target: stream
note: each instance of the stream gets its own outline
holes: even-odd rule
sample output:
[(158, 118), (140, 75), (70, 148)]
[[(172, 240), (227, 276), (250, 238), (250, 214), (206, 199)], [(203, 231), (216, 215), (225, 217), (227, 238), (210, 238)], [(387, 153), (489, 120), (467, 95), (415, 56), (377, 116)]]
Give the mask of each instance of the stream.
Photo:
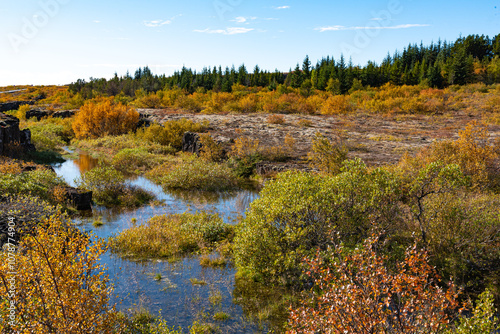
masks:
[[(235, 286), (235, 269), (230, 266), (224, 269), (207, 268), (200, 266), (198, 256), (189, 257), (177, 262), (171, 262), (158, 260), (144, 261), (133, 261), (119, 256), (108, 251), (101, 258), (101, 263), (105, 265), (115, 291), (110, 301), (110, 305), (116, 304), (117, 310), (146, 309), (156, 316), (161, 312), (161, 316), (166, 320), (169, 326), (181, 327), (185, 330), (196, 321), (212, 323), (223, 333), (245, 333), (266, 332), (265, 326), (254, 323), (247, 319), (241, 306), (234, 303), (232, 292)], [(228, 223), (235, 224), (259, 193), (255, 191), (243, 190), (228, 194), (218, 194), (209, 198), (188, 193), (167, 193), (144, 177), (129, 177), (126, 182), (152, 192), (161, 203), (142, 207), (132, 210), (94, 206), (92, 211), (74, 219), (75, 224), (83, 231), (90, 232), (101, 238), (108, 238), (131, 226), (133, 218), (137, 219), (136, 224), (142, 224), (155, 215), (169, 214), (205, 210), (216, 212)], [(81, 153), (77, 159), (71, 160), (53, 166), (55, 171), (70, 185), (75, 186), (75, 179), (98, 164), (98, 160)], [(224, 312), (230, 316), (229, 320), (221, 321), (213, 320), (213, 313)], [(206, 285), (194, 285), (189, 281), (194, 278), (206, 282)], [(96, 227), (92, 224), (97, 220), (103, 221), (104, 225)], [(156, 280), (157, 273), (161, 275), (161, 280)]]

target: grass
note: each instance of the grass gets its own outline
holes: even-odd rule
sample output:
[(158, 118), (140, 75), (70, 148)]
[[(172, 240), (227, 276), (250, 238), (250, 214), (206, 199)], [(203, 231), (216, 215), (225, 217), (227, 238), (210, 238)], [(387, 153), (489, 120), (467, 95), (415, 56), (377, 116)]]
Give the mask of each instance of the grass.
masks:
[(217, 242), (233, 238), (233, 226), (223, 223), (221, 218), (216, 214), (211, 214), (204, 212), (198, 213), (188, 213), (158, 216), (152, 218), (144, 224), (123, 230), (120, 234), (112, 238), (110, 244), (112, 249), (116, 252), (129, 255), (140, 258), (176, 258), (181, 256), (193, 254), (209, 250), (215, 246)]
[(224, 321), (229, 319), (230, 317), (230, 315), (226, 313), (221, 311), (222, 312), (218, 312), (213, 315), (213, 319), (219, 321)]
[(190, 278), (189, 281), (190, 281), (192, 285), (206, 285), (207, 283), (206, 281), (200, 280), (196, 278)]
[(194, 190), (203, 191), (223, 191), (237, 189), (241, 181), (226, 164), (218, 164), (213, 162), (209, 162), (192, 155), (184, 154), (179, 156), (178, 160), (166, 163), (146, 173), (146, 176), (154, 182), (160, 185), (166, 189)]

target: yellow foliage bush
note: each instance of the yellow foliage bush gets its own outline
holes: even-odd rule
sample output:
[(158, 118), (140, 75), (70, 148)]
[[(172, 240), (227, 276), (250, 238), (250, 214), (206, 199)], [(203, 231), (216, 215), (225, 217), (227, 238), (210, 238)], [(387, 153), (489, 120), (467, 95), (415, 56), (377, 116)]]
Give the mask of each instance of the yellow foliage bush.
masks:
[(252, 139), (248, 137), (240, 137), (236, 139), (235, 138), (235, 142), (231, 148), (231, 156), (242, 158), (255, 155), (260, 152), (259, 139)]
[(423, 149), (414, 157), (404, 156), (399, 165), (404, 170), (408, 171), (415, 170), (432, 162), (441, 161), (447, 164), (457, 164), (461, 169), (464, 174), (470, 177), (473, 187), (486, 187), (497, 189), (500, 185), (500, 178), (498, 165), (499, 153), (498, 145), (492, 145), (488, 143), (489, 134), (485, 126), (473, 121), (467, 125), (464, 130), (459, 131), (459, 138), (455, 141), (443, 141), (432, 144), (430, 147)]
[(322, 106), (321, 110), (322, 114), (328, 115), (337, 114), (343, 114), (348, 113), (353, 111), (353, 106), (350, 100), (349, 96), (339, 95), (335, 95), (329, 97)]
[(200, 157), (208, 161), (213, 162), (221, 162), (224, 158), (225, 154), (224, 149), (221, 144), (217, 143), (209, 134), (201, 134), (199, 138), (201, 145), (200, 153)]
[[(0, 254), (0, 333), (109, 333), (119, 329), (117, 313), (108, 305), (111, 289), (108, 285), (109, 278), (98, 258), (105, 252), (105, 242), (86, 235), (68, 226), (62, 217), (55, 215), (37, 227), (34, 234), (26, 236), (20, 243), (19, 248), (9, 243)], [(11, 275), (15, 271), (18, 275)], [(14, 258), (15, 262), (10, 261)]]
[(115, 103), (113, 99), (107, 99), (87, 102), (77, 113), (72, 126), (76, 136), (78, 139), (91, 138), (96, 138), (107, 135), (118, 135), (126, 133), (134, 129), (137, 125), (139, 118), (139, 113), (134, 109), (120, 103)]

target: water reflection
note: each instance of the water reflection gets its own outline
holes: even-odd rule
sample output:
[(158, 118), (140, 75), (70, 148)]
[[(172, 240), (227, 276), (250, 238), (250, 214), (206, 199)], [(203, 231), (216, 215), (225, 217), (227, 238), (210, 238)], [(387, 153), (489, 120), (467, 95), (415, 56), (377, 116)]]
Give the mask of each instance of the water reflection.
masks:
[[(248, 320), (242, 307), (233, 302), (232, 293), (235, 285), (234, 268), (216, 269), (200, 267), (198, 257), (186, 258), (176, 263), (155, 260), (138, 262), (107, 252), (101, 258), (101, 262), (107, 267), (109, 275), (114, 285), (116, 295), (111, 299), (111, 303), (117, 303), (118, 309), (123, 310), (144, 306), (156, 315), (160, 309), (162, 315), (171, 326), (181, 326), (186, 330), (195, 320), (202, 320), (205, 315), (223, 311), (230, 315), (230, 319), (216, 324), (222, 333), (246, 333), (265, 332), (266, 328)], [(236, 223), (254, 199), (259, 195), (256, 190), (245, 190), (228, 193), (220, 193), (214, 194), (186, 192), (167, 192), (144, 177), (134, 177), (126, 181), (132, 185), (140, 187), (153, 193), (159, 202), (136, 209), (110, 208), (94, 206), (92, 212), (73, 220), (83, 231), (91, 231), (100, 238), (108, 238), (132, 226), (132, 218), (138, 219), (136, 224), (142, 224), (153, 216), (191, 211), (206, 210), (218, 213), (227, 223)], [(87, 155), (81, 154), (78, 159), (54, 166), (56, 173), (74, 186), (74, 179), (79, 177), (81, 173), (98, 165), (98, 161)], [(206, 282), (206, 285), (193, 285), (188, 279), (195, 278)], [(220, 303), (211, 303), (208, 298), (215, 294), (220, 295)], [(99, 227), (92, 226), (96, 219), (105, 223)], [(162, 279), (158, 282), (154, 278), (156, 274), (161, 274)]]

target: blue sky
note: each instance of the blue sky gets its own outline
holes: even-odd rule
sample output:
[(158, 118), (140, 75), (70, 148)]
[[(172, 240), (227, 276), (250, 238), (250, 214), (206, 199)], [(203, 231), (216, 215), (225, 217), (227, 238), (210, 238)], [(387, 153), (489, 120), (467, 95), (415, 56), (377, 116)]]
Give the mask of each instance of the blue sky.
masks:
[(19, 84), (67, 84), (80, 78), (99, 77), (110, 78), (116, 71), (120, 76), (128, 70), (132, 73), (140, 66), (149, 66), (154, 73), (168, 75), (184, 66), (199, 70), (206, 66), (238, 66), (244, 63), (250, 71), (257, 63), (262, 69), (287, 71), (308, 54), (313, 62), (328, 54), (337, 58), (342, 53), (356, 64), (364, 65), (369, 60), (380, 62), (386, 55), (413, 43), (428, 43), (439, 38), (454, 41), (459, 35), (482, 34), (493, 36), (500, 33), (500, 0), (456, 1), (404, 0), (299, 1), (287, 0), (207, 0), (185, 1), (155, 0), (1, 0), (0, 8), (0, 86)]

